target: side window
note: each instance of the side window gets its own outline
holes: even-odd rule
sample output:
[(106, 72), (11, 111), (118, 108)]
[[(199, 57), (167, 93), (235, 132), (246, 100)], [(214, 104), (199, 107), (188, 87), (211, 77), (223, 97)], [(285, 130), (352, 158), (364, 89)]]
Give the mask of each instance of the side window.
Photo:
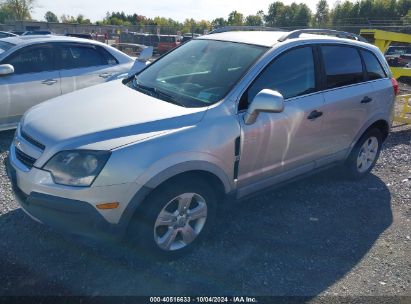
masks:
[(107, 63), (107, 65), (114, 65), (118, 64), (118, 62), (115, 57), (102, 47), (97, 47), (97, 48), (101, 53), (104, 57)]
[(246, 95), (242, 99), (240, 105), (240, 110), (248, 107), (248, 105), (261, 90), (266, 89), (276, 90), (282, 94), (285, 99), (294, 97), (310, 93), (315, 92), (316, 87), (314, 61), (312, 47), (301, 47), (286, 52), (273, 60), (269, 65), (257, 78), (247, 91)]
[(109, 65), (108, 59), (104, 55), (103, 53), (99, 51), (96, 47), (92, 46), (74, 45), (63, 45), (61, 47), (60, 56), (59, 60), (61, 69), (71, 69), (91, 67), (96, 66)]
[(13, 74), (39, 73), (39, 72), (50, 71), (54, 70), (53, 50), (51, 46), (47, 45), (43, 45), (41, 46), (30, 46), (17, 51), (17, 52), (4, 61), (3, 64), (12, 64), (16, 72)]
[(326, 79), (326, 85), (328, 89), (349, 85), (359, 83), (364, 81), (364, 77), (361, 59), (357, 49), (352, 47), (338, 46), (322, 46), (321, 49), (325, 67)]
[(368, 51), (362, 50), (361, 49), (361, 53), (364, 60), (367, 72), (368, 78), (368, 80), (374, 80), (381, 79), (386, 77), (386, 75), (380, 63), (376, 57), (375, 56), (375, 55)]

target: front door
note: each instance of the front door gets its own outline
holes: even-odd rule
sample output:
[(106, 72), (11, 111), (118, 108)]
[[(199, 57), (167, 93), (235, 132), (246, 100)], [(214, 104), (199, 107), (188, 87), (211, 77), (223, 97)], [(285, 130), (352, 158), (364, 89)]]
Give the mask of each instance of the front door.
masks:
[(311, 46), (305, 46), (292, 49), (275, 58), (259, 76), (249, 88), (241, 100), (240, 109), (246, 109), (257, 93), (264, 89), (272, 89), (280, 92), (285, 97), (285, 110), (281, 113), (260, 113), (255, 124), (245, 126), (243, 117), (244, 113), (239, 116), (242, 132), (242, 149), (240, 159), (239, 174), (238, 178), (239, 196), (243, 196), (272, 184), (313, 169), (315, 165), (315, 160), (325, 155), (321, 142), (321, 131), (323, 118), (322, 114), (324, 103), (322, 93), (318, 92), (314, 52)]

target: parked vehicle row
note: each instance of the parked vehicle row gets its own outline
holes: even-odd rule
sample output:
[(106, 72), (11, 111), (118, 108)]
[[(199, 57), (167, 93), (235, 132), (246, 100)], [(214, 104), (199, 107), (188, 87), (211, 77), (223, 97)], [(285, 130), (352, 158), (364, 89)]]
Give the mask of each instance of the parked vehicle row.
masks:
[(88, 33), (68, 33), (66, 34), (65, 35), (65, 36), (72, 37), (87, 39), (92, 40), (94, 39), (92, 34)]
[(201, 36), (198, 34), (194, 34), (188, 33), (183, 36), (177, 35), (162, 35), (141, 33), (129, 32), (127, 33), (122, 33), (120, 37), (122, 41), (127, 41), (130, 43), (140, 44), (153, 47), (155, 52), (159, 54), (163, 54), (175, 48), (181, 44), (192, 39)]
[(395, 67), (410, 67), (411, 59), (411, 46), (390, 46), (387, 50), (385, 54), (385, 57), (389, 65)]
[(136, 44), (132, 43), (116, 43), (111, 45), (113, 47), (130, 56), (135, 58), (139, 57), (141, 53), (144, 49), (151, 48), (151, 53), (153, 53), (153, 47), (149, 47), (145, 45)]
[(410, 53), (404, 54), (401, 55), (398, 59), (398, 66), (401, 67), (410, 68), (411, 66), (411, 51)]
[(8, 32), (0, 31), (0, 39), (3, 38), (13, 37), (18, 36), (18, 35)]
[[(177, 35), (162, 35), (142, 33), (137, 33), (131, 32), (127, 33), (125, 32), (121, 34), (121, 40), (126, 41), (130, 44), (136, 44), (148, 46), (152, 46), (155, 52), (159, 54), (163, 54), (177, 47), (180, 43), (188, 41), (195, 37), (199, 37), (199, 34), (194, 34), (188, 33), (183, 36)], [(0, 38), (3, 38), (15, 36), (38, 35), (53, 35), (52, 31), (42, 30), (37, 30), (35, 31), (31, 31), (19, 32), (18, 34), (10, 32), (0, 32)], [(68, 33), (63, 36), (65, 36), (88, 39), (92, 40), (96, 40), (92, 33)]]
[[(26, 112), (19, 125), (10, 150), (7, 168), (16, 197), (24, 211), (37, 220), (73, 234), (103, 237), (126, 237), (142, 251), (154, 255), (171, 257), (184, 253), (221, 228), (215, 220), (226, 197), (242, 199), (261, 190), (328, 167), (340, 165), (339, 170), (355, 180), (366, 176), (374, 167), (391, 126), (395, 96), (399, 88), (381, 51), (370, 44), (343, 38), (312, 35), (316, 30), (300, 30), (291, 32), (224, 32), (203, 36), (185, 43), (153, 63), (139, 73), (122, 81), (114, 81), (64, 95), (41, 104)], [(42, 64), (47, 51), (57, 52), (58, 61), (79, 59), (83, 53), (69, 43), (69, 47), (52, 45), (41, 50), (36, 60)], [(343, 32), (320, 30), (325, 34), (359, 38)], [(102, 61), (115, 57), (112, 49), (105, 49), (112, 56), (103, 56)], [(97, 50), (97, 44), (86, 51)]]
[(25, 36), (42, 35), (51, 35), (54, 33), (48, 30), (29, 30), (31, 31), (26, 31), (21, 34), (21, 36)]
[(182, 43), (184, 43), (191, 40), (195, 38), (197, 38), (201, 36), (200, 34), (191, 33), (188, 33), (184, 34), (182, 39), (181, 42)]
[(180, 45), (181, 41), (181, 40), (180, 36), (174, 35), (160, 35), (159, 38), (159, 42), (157, 47), (157, 51), (159, 54), (163, 54), (175, 48)]
[(17, 36), (23, 36), (42, 35), (51, 35), (52, 33), (51, 31), (41, 30), (43, 31), (37, 30), (39, 31), (12, 31), (10, 32), (0, 31), (0, 38), (14, 37)]

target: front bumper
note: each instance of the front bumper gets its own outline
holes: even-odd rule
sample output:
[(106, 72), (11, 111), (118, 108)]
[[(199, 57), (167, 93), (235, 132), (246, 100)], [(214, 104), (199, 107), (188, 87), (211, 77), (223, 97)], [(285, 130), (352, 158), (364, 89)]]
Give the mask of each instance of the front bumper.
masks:
[(28, 195), (21, 190), (18, 185), (16, 169), (10, 163), (9, 157), (6, 160), (6, 170), (12, 185), (12, 188), (17, 201), (25, 212), (31, 217), (40, 222), (48, 225), (62, 231), (77, 235), (97, 237), (97, 238), (104, 237), (121, 236), (124, 232), (124, 225), (109, 223), (93, 206), (86, 202), (65, 198), (37, 192), (32, 192)]

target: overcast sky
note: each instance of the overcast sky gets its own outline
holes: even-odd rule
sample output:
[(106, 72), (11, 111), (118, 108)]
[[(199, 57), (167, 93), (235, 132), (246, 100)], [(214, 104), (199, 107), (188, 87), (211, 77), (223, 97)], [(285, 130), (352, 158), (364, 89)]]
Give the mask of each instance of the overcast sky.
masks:
[[(82, 14), (93, 21), (93, 22), (104, 18), (107, 11), (123, 11), (129, 14), (135, 13), (149, 17), (153, 17), (160, 16), (182, 21), (188, 18), (211, 20), (220, 17), (226, 18), (231, 11), (237, 10), (245, 15), (254, 14), (261, 9), (266, 13), (270, 4), (276, 0), (253, 0), (249, 1), (235, 0), (176, 0), (172, 1), (166, 0), (110, 0), (106, 1), (96, 0), (37, 0), (37, 6), (33, 14), (33, 18), (39, 20), (43, 20), (44, 16), (47, 11), (52, 11), (59, 17), (64, 14), (76, 16)], [(289, 4), (293, 2), (306, 3), (314, 12), (317, 0), (311, 1), (282, 0), (285, 4)], [(327, 0), (331, 7), (336, 0)]]

